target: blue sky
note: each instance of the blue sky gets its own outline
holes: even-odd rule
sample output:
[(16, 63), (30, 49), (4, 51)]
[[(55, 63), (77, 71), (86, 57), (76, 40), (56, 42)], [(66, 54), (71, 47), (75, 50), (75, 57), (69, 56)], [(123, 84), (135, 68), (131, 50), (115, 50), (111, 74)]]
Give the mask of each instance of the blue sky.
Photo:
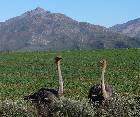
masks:
[(62, 13), (76, 20), (81, 21), (88, 22), (93, 24), (100, 25), (108, 27), (112, 26), (116, 24), (124, 23), (125, 22), (133, 19), (140, 18), (140, 0), (0, 0), (0, 21), (4, 21), (7, 19), (20, 15), (25, 12), (29, 10), (35, 9), (37, 7), (41, 7), (45, 9), (46, 10), (53, 12)]

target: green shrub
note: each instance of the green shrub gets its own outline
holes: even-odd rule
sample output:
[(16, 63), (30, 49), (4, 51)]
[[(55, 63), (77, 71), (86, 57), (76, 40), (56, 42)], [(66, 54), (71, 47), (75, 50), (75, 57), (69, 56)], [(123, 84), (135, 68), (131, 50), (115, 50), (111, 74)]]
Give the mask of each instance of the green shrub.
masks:
[(3, 100), (5, 101), (0, 101), (0, 117), (35, 117), (36, 115), (35, 108), (27, 103), (26, 103), (22, 100), (15, 100), (17, 101), (9, 100)]
[[(140, 99), (139, 97), (125, 96), (121, 96), (117, 94), (116, 93), (110, 101), (108, 101), (108, 106), (96, 106), (96, 104), (90, 104), (87, 99), (79, 100), (77, 101), (72, 99), (66, 98), (64, 98), (64, 97), (57, 101), (56, 102), (53, 115), (55, 116), (53, 117), (140, 117)], [(30, 103), (28, 103), (22, 100), (13, 101), (11, 100), (0, 101), (0, 117), (35, 117), (37, 116), (36, 111), (32, 104)]]

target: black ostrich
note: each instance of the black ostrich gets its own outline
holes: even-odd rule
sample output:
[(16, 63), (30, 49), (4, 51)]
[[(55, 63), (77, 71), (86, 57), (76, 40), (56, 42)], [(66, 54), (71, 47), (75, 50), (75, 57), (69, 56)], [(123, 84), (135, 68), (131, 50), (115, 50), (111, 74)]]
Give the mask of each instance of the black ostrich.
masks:
[(31, 100), (31, 101), (35, 106), (37, 110), (38, 114), (39, 117), (52, 117), (53, 115), (53, 113), (55, 105), (56, 100), (63, 95), (63, 81), (61, 73), (60, 64), (60, 60), (63, 58), (59, 57), (55, 57), (55, 62), (57, 66), (59, 77), (59, 86), (58, 90), (53, 89), (43, 88), (39, 89), (38, 91), (31, 95), (27, 96), (24, 97), (25, 100)]
[(91, 100), (89, 101), (95, 103), (96, 102), (100, 104), (98, 105), (103, 105), (103, 102), (109, 100), (109, 99), (112, 95), (112, 87), (109, 85), (105, 85), (104, 78), (104, 74), (106, 70), (107, 63), (106, 59), (103, 59), (100, 61), (101, 65), (102, 72), (101, 79), (102, 83), (101, 84), (97, 84), (92, 87), (91, 88), (89, 91), (88, 98)]

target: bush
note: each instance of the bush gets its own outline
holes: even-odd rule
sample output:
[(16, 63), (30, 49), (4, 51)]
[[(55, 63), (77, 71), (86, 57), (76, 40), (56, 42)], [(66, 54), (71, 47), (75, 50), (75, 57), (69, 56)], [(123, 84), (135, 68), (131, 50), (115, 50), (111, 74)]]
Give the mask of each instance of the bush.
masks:
[(111, 100), (110, 100), (106, 103), (109, 105), (100, 106), (97, 104), (90, 104), (88, 100), (77, 101), (65, 98), (63, 98), (57, 102), (56, 107), (58, 108), (60, 115), (63, 115), (65, 117), (140, 117), (140, 97), (126, 96), (121, 96), (115, 93)]
[(109, 103), (109, 106), (107, 108), (103, 110), (104, 112), (104, 116), (109, 117), (140, 117), (140, 99), (139, 97), (125, 96), (121, 96), (117, 94), (115, 94), (115, 95)]
[[(89, 100), (84, 99), (81, 101), (76, 101), (68, 98), (64, 98), (64, 97), (59, 100), (56, 101), (53, 115), (55, 116), (53, 117), (140, 117), (140, 99), (139, 97), (125, 96), (121, 96), (117, 94), (115, 94), (113, 98), (109, 101), (108, 102), (108, 106), (97, 106), (97, 104), (91, 104), (87, 101)], [(26, 103), (25, 101), (21, 100), (14, 101), (10, 100), (0, 101), (0, 117), (36, 117), (37, 115), (35, 109), (31, 103)]]
[(11, 100), (3, 100), (5, 101), (0, 101), (0, 117), (33, 117), (37, 116), (35, 110), (35, 108), (30, 104), (25, 103), (23, 100), (19, 100), (15, 101)]
[(85, 100), (85, 99), (81, 101), (76, 101), (71, 99), (65, 98), (60, 98), (62, 99), (57, 101), (56, 107), (59, 112), (59, 116), (70, 117), (94, 117), (96, 110), (95, 112), (95, 108), (88, 103), (88, 100)]

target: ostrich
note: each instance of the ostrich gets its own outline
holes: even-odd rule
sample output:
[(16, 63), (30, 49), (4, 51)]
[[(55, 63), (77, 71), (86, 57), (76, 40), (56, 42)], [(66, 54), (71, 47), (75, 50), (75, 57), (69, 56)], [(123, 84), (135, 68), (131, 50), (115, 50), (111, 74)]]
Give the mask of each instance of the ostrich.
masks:
[(102, 105), (104, 101), (107, 101), (112, 95), (112, 90), (111, 86), (107, 85), (105, 85), (104, 78), (105, 70), (106, 72), (107, 63), (106, 59), (103, 59), (100, 61), (101, 65), (101, 71), (102, 69), (101, 79), (102, 83), (101, 84), (97, 84), (90, 88), (92, 89), (89, 90), (89, 94), (88, 97), (90, 100), (91, 101), (95, 103), (96, 102), (98, 102), (100, 106), (101, 105)]
[(49, 116), (47, 117), (51, 117), (53, 116), (52, 112), (53, 113), (55, 107), (55, 103), (58, 98), (62, 96), (63, 96), (63, 81), (61, 73), (60, 62), (60, 61), (62, 58), (57, 56), (56, 58), (55, 56), (55, 64), (56, 62), (59, 78), (59, 86), (58, 90), (53, 89), (43, 88), (40, 89), (36, 92), (35, 93), (28, 96), (25, 96), (24, 99), (27, 100), (31, 100), (32, 103), (35, 104), (36, 110), (37, 108), (37, 112), (39, 116), (40, 117), (44, 117)]

